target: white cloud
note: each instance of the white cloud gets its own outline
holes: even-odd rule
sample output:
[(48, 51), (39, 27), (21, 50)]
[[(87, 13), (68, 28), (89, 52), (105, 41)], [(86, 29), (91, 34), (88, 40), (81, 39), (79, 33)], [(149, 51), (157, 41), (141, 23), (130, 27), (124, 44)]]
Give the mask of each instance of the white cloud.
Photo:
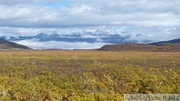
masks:
[(97, 49), (103, 46), (104, 45), (108, 44), (106, 43), (95, 43), (79, 42), (72, 43), (70, 42), (60, 42), (52, 41), (44, 42), (40, 42), (36, 40), (24, 40), (23, 41), (19, 41), (15, 42), (17, 43), (28, 46), (29, 47), (35, 49)]
[(69, 0), (0, 0), (0, 4), (3, 5), (10, 5), (10, 6), (14, 5), (18, 5), (31, 4), (44, 3), (55, 3), (60, 2), (67, 1)]
[[(15, 0), (12, 6), (6, 5), (0, 5), (0, 13), (1, 11), (0, 20), (0, 26), (19, 27), (42, 27), (46, 28), (51, 27), (63, 27), (85, 26), (90, 26), (113, 25), (121, 25), (125, 24), (143, 26), (179, 26), (180, 8), (178, 5), (180, 4), (180, 1), (176, 0), (171, 1), (167, 0), (130, 0), (93, 0), (79, 0), (78, 2), (74, 0), (69, 0), (70, 4), (67, 6), (63, 6), (57, 9), (53, 9), (46, 6), (40, 6), (33, 4), (37, 2), (40, 4), (48, 1), (36, 0), (32, 0), (31, 2), (24, 4), (23, 0)], [(53, 0), (52, 2), (60, 2), (63, 0)], [(11, 1), (3, 1), (2, 4), (7, 3)]]

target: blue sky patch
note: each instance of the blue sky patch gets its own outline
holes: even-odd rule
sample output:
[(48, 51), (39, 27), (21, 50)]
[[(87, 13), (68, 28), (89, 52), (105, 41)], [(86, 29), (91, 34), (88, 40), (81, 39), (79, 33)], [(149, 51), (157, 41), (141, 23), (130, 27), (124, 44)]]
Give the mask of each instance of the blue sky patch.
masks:
[(39, 3), (38, 5), (45, 7), (54, 8), (52, 9), (57, 9), (63, 6), (69, 5), (71, 3), (68, 1), (60, 1), (60, 2), (46, 3)]

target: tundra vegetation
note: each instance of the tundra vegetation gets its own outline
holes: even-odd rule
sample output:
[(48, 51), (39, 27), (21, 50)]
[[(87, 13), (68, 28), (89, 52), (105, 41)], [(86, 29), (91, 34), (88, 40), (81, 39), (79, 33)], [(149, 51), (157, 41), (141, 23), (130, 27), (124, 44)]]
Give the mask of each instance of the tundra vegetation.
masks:
[(27, 50), (25, 51), (0, 51), (0, 101), (119, 101), (123, 100), (123, 94), (135, 94), (139, 93), (146, 94), (180, 94), (180, 52), (130, 52), (92, 51), (57, 51), (53, 50), (43, 51), (35, 51)]

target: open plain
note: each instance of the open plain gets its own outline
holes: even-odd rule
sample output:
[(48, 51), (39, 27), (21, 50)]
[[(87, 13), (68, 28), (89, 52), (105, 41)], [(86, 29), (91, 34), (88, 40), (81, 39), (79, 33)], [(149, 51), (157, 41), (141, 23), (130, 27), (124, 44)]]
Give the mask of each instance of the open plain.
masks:
[(135, 94), (139, 93), (144, 94), (180, 94), (180, 52), (149, 52), (127, 51), (123, 51), (119, 52), (115, 51), (81, 51), (43, 50), (45, 51), (37, 50), (20, 50), (12, 51), (0, 51), (0, 100), (5, 101), (71, 101), (123, 101), (123, 94)]

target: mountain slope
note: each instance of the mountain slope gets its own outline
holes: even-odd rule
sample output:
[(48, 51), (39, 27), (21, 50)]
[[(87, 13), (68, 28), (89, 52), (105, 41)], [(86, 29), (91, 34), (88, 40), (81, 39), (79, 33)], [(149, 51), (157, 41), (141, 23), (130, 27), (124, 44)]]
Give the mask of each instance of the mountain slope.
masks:
[(0, 40), (0, 49), (31, 49), (29, 47), (22, 45), (21, 45), (11, 42), (1, 39)]
[(126, 44), (110, 45), (106, 45), (100, 48), (99, 50), (104, 51), (144, 51), (159, 52), (180, 52), (180, 44), (160, 44), (158, 45), (144, 44), (128, 43)]
[(180, 39), (173, 39), (175, 40), (163, 41), (151, 43), (150, 44), (154, 45), (167, 44), (180, 44)]

